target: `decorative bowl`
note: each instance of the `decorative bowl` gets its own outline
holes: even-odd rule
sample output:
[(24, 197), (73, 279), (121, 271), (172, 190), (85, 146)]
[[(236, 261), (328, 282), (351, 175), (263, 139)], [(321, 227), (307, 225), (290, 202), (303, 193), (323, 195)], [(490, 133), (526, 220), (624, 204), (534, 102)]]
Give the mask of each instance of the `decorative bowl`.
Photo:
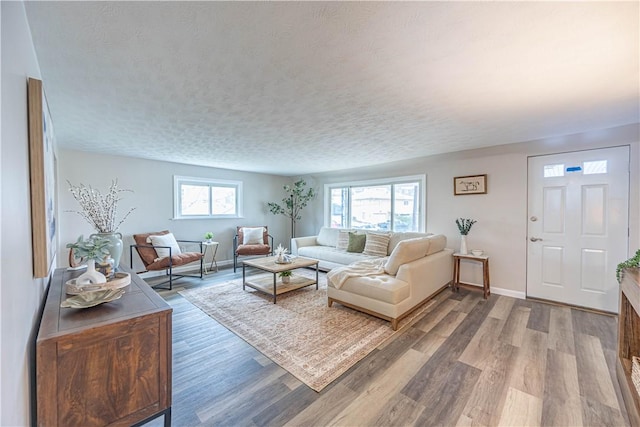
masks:
[(481, 256), (483, 254), (483, 250), (478, 249), (475, 249), (471, 250), (472, 255), (477, 256)]
[(64, 308), (89, 308), (104, 303), (113, 301), (120, 298), (125, 293), (124, 289), (114, 289), (110, 290), (106, 290), (90, 292), (84, 292), (69, 298), (63, 301), (60, 306)]

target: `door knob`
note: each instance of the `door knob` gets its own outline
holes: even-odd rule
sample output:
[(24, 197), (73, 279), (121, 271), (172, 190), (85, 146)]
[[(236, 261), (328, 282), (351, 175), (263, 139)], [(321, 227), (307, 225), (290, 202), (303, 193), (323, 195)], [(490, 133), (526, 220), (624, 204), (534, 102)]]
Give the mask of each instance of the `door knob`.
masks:
[(531, 236), (530, 241), (533, 242), (541, 241), (543, 240), (542, 238), (532, 237)]

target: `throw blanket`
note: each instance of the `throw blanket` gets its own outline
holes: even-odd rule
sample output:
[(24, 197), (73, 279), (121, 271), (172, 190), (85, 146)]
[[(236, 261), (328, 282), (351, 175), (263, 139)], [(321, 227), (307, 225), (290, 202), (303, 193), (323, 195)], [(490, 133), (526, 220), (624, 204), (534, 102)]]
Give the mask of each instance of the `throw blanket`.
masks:
[(387, 258), (380, 258), (377, 259), (358, 261), (347, 266), (337, 268), (332, 270), (327, 273), (327, 277), (333, 284), (336, 289), (340, 289), (347, 280), (352, 277), (357, 277), (384, 274), (384, 265), (386, 264)]

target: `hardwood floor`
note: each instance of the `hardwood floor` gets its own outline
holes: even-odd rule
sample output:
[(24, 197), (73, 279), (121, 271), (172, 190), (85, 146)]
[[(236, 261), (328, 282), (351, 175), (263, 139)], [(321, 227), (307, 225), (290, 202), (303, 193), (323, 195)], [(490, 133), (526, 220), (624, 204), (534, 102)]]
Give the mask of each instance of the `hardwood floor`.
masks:
[[(484, 301), (482, 292), (463, 289), (456, 293), (446, 290), (437, 296), (437, 303), (420, 321), (374, 351), (320, 393), (315, 392), (177, 294), (180, 289), (207, 286), (241, 277), (226, 268), (203, 279), (181, 279), (171, 291), (158, 291), (173, 308), (173, 425), (177, 427), (198, 426), (453, 426), (625, 426), (629, 424), (615, 374), (616, 318), (566, 307), (495, 295)], [(163, 425), (161, 420), (154, 420), (149, 426)]]

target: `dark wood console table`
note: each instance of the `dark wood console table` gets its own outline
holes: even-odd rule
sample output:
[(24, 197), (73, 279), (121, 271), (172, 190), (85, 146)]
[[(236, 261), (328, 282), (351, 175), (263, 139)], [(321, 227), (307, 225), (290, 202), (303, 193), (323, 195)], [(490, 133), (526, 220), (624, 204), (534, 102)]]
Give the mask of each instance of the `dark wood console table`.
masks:
[(618, 321), (619, 330), (618, 337), (618, 356), (616, 366), (616, 372), (629, 417), (631, 426), (640, 426), (640, 397), (631, 380), (631, 360), (632, 356), (640, 357), (640, 269), (634, 268), (625, 270), (620, 289), (620, 309)]
[(64, 291), (64, 283), (82, 273), (59, 268), (54, 273), (46, 301), (36, 344), (36, 368), (37, 426), (131, 426), (164, 415), (164, 426), (169, 426), (171, 421), (172, 308), (136, 274), (131, 273), (131, 284), (125, 287), (125, 294), (118, 300), (85, 309), (61, 308), (60, 304), (68, 297)]

